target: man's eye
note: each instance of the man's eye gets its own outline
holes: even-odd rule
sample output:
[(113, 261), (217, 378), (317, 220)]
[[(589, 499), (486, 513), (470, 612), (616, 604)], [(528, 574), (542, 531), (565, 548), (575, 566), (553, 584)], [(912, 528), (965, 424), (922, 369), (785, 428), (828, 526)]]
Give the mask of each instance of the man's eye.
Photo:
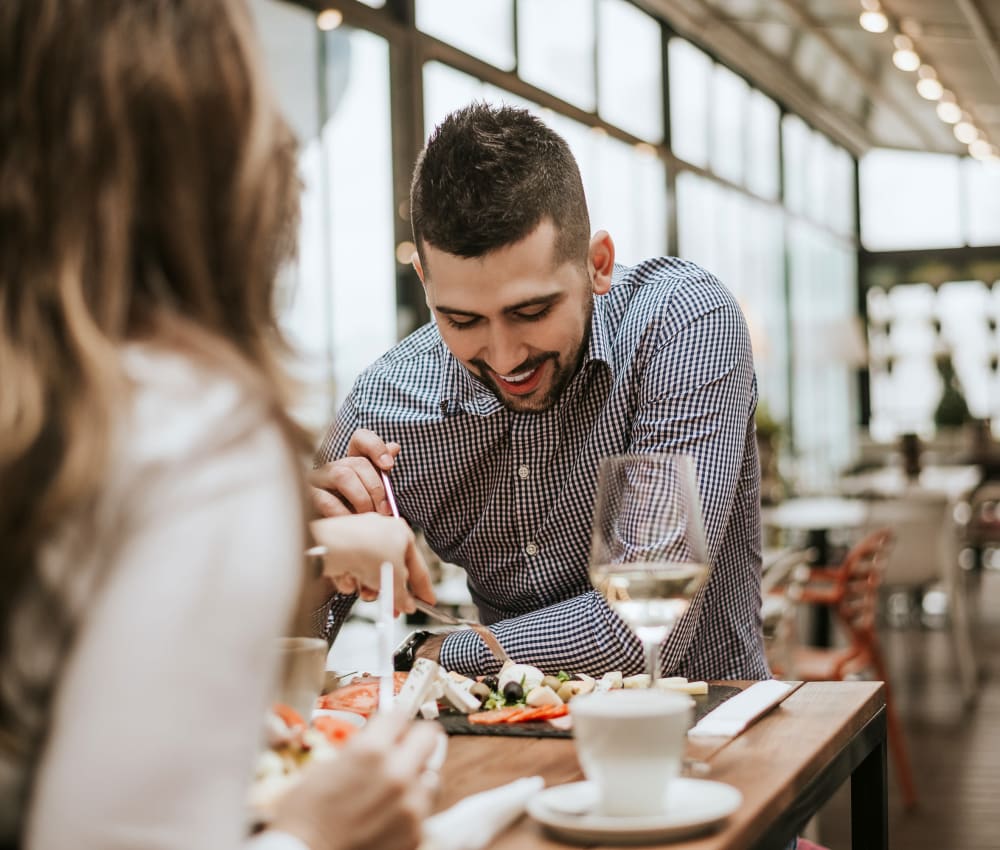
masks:
[(543, 318), (551, 311), (551, 305), (546, 305), (546, 306), (530, 311), (518, 311), (516, 315), (518, 319), (525, 321), (535, 321)]
[(450, 327), (457, 329), (466, 329), (474, 326), (479, 321), (478, 318), (471, 318), (462, 320), (454, 318), (451, 316), (446, 315), (445, 318)]

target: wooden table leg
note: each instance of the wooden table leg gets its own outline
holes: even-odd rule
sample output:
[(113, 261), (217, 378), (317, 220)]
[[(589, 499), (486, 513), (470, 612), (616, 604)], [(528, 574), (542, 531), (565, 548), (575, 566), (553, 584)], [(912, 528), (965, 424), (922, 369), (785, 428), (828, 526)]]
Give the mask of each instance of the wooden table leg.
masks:
[(888, 850), (887, 755), (887, 743), (883, 733), (880, 743), (868, 754), (851, 775), (851, 814), (852, 850)]

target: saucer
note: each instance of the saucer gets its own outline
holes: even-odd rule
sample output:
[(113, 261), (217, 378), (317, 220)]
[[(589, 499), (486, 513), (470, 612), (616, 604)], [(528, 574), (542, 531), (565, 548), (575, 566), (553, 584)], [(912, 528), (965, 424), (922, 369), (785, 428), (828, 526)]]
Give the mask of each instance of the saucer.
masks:
[(571, 841), (625, 845), (677, 840), (694, 836), (711, 830), (741, 805), (743, 796), (736, 788), (720, 782), (688, 778), (675, 778), (668, 787), (666, 811), (662, 814), (643, 816), (610, 816), (597, 814), (598, 793), (595, 786), (588, 782), (569, 783), (548, 788), (530, 800), (527, 807), (528, 814), (556, 836)]

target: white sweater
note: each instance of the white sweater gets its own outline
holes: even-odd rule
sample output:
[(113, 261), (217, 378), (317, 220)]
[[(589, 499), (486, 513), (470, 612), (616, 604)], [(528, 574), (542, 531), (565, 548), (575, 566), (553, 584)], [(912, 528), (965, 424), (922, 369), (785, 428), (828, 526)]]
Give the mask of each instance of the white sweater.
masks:
[[(111, 458), (92, 524), (69, 522), (41, 556), (39, 582), (16, 614), (13, 651), (0, 662), (0, 699), (11, 700), (25, 681), (55, 680), (48, 715), (41, 709), (48, 739), (19, 763), (0, 754), (0, 801), (15, 801), (33, 769), (27, 802), (19, 812), (0, 802), (0, 845), (23, 829), (22, 846), (28, 850), (72, 847), (76, 850), (237, 848), (246, 840), (245, 800), (264, 710), (271, 696), (275, 674), (272, 644), (289, 624), (301, 577), (301, 501), (291, 456), (263, 405), (233, 381), (181, 357), (132, 345), (123, 352), (128, 373), (137, 385), (133, 405), (113, 437)], [(67, 655), (51, 622), (45, 587), (61, 599), (77, 623)]]

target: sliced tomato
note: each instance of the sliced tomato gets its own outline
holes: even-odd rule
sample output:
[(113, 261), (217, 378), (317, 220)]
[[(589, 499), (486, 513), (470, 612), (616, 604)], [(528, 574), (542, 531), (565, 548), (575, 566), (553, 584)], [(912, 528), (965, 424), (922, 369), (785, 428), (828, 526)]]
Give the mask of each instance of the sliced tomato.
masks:
[[(377, 710), (378, 702), (379, 677), (363, 677), (362, 678), (322, 696), (317, 700), (317, 706), (326, 709), (350, 711), (368, 717)], [(407, 676), (407, 672), (395, 672), (394, 677), (394, 693), (398, 694)]]
[(512, 714), (523, 711), (523, 707), (516, 706), (472, 713), (468, 717), (469, 722), (476, 725), (492, 725), (506, 722), (506, 718)]
[(272, 707), (273, 713), (279, 717), (285, 724), (290, 729), (297, 726), (301, 727), (305, 727), (305, 722), (301, 716), (297, 711), (286, 704), (280, 703), (275, 703)]
[(314, 718), (312, 725), (316, 730), (320, 732), (333, 744), (337, 746), (341, 745), (357, 732), (359, 727), (354, 724), (339, 718), (326, 715), (321, 715)]

